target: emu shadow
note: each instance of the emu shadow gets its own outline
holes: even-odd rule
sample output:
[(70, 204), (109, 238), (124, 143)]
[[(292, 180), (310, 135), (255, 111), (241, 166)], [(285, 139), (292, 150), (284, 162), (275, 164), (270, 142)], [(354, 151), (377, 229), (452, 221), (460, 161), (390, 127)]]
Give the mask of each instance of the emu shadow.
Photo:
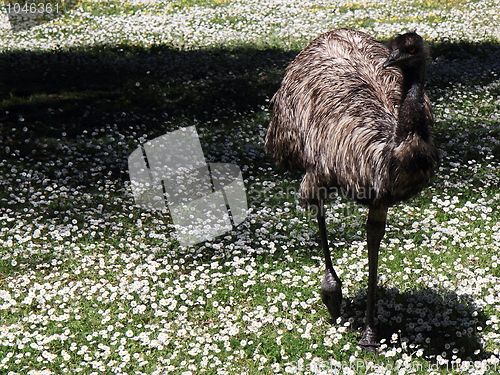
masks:
[[(412, 289), (402, 292), (396, 288), (379, 287), (376, 308), (377, 324), (382, 344), (392, 347), (406, 346), (408, 352), (415, 352), (419, 349), (423, 349), (423, 355), (429, 357), (440, 355), (449, 360), (454, 356), (463, 360), (481, 360), (489, 357), (489, 353), (482, 348), (479, 332), (486, 324), (487, 317), (481, 309), (474, 303), (474, 299), (468, 295), (457, 295), (455, 292), (443, 289), (439, 290), (430, 288)], [(351, 298), (345, 298), (342, 317), (346, 320), (353, 319), (352, 327), (356, 330), (362, 330), (364, 325), (366, 293), (363, 287)]]

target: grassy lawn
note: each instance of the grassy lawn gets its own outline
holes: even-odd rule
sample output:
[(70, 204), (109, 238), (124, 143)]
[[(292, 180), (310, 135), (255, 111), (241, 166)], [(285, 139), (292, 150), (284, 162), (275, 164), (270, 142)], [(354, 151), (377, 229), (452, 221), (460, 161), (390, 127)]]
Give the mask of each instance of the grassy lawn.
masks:
[[(0, 30), (0, 373), (15, 374), (424, 374), (497, 374), (500, 370), (500, 33), (500, 6), (497, 1), (424, 0), (390, 1), (265, 1), (199, 0), (157, 1), (63, 1), (59, 15), (12, 26), (4, 10)], [(434, 106), (436, 136), (442, 152), (442, 162), (432, 185), (412, 201), (391, 208), (380, 256), (377, 319), (383, 339), (379, 355), (367, 354), (356, 347), (363, 325), (368, 271), (364, 225), (367, 210), (339, 197), (328, 205), (327, 224), (336, 267), (343, 281), (344, 300), (341, 320), (332, 323), (318, 293), (324, 267), (314, 218), (301, 208), (297, 194), (301, 176), (278, 171), (264, 153), (263, 141), (271, 113), (269, 101), (279, 85), (285, 67), (308, 42), (322, 32), (339, 27), (359, 28), (383, 40), (408, 29), (416, 29), (431, 45), (427, 89)], [(188, 248), (179, 246), (169, 213), (143, 210), (134, 205), (128, 173), (127, 158), (137, 146), (175, 129), (195, 125), (208, 162), (236, 163), (242, 170), (250, 209), (246, 221), (221, 237)]]

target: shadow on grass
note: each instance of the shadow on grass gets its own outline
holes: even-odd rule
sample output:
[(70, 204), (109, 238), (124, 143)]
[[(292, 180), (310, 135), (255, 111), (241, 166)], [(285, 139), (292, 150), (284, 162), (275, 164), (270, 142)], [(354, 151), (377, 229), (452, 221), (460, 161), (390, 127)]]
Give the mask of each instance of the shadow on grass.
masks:
[[(167, 46), (155, 46), (148, 49), (126, 46), (97, 46), (80, 49), (48, 52), (12, 52), (0, 54), (0, 98), (3, 108), (8, 110), (9, 114), (1, 113), (2, 121), (17, 124), (21, 115), (25, 124), (38, 124), (37, 131), (50, 136), (60, 136), (60, 131), (65, 131), (68, 137), (78, 134), (84, 129), (92, 129), (100, 126), (107, 121), (117, 121), (121, 128), (136, 127), (142, 120), (157, 117), (170, 120), (180, 117), (208, 121), (220, 116), (229, 118), (259, 109), (278, 87), (282, 70), (295, 54), (274, 50), (264, 50), (248, 48), (224, 49), (209, 49), (186, 51), (172, 49)], [(154, 124), (145, 124), (148, 131), (154, 130)]]
[[(2, 142), (2, 158), (21, 166), (48, 165), (65, 153), (69, 147), (73, 150), (72, 171), (65, 184), (75, 186), (99, 178), (88, 175), (89, 165), (101, 165), (123, 180), (128, 180), (126, 157), (141, 143), (181, 127), (197, 124), (209, 129), (199, 136), (211, 139), (215, 133), (231, 136), (235, 121), (253, 122), (254, 114), (269, 106), (268, 100), (278, 88), (283, 69), (296, 53), (268, 49), (242, 48), (228, 49), (176, 50), (166, 46), (154, 46), (148, 49), (128, 46), (96, 46), (85, 48), (45, 52), (21, 51), (0, 53), (0, 135)], [(43, 171), (53, 180), (59, 179), (58, 174), (47, 169)]]
[[(7, 133), (6, 124), (27, 126), (36, 135), (60, 137), (62, 130), (69, 137), (75, 136), (85, 129), (93, 129), (109, 122), (115, 122), (125, 131), (131, 126), (135, 128), (145, 120), (151, 120), (143, 127), (151, 133), (160, 122), (177, 118), (185, 118), (209, 121), (219, 117), (229, 119), (269, 106), (267, 101), (277, 90), (285, 67), (293, 59), (297, 52), (252, 47), (187, 50), (177, 50), (165, 45), (157, 45), (147, 48), (123, 45), (115, 46), (100, 45), (90, 47), (44, 52), (18, 51), (0, 53), (0, 120), (4, 125), (3, 134)], [(480, 82), (485, 83), (495, 81), (500, 73), (500, 46), (494, 44), (442, 43), (433, 45), (433, 50), (436, 58), (429, 67), (429, 86), (445, 86), (458, 82)]]
[[(402, 292), (395, 288), (379, 288), (377, 303), (378, 327), (381, 340), (390, 347), (402, 347), (403, 342), (410, 354), (422, 348), (424, 356), (434, 357), (438, 355), (450, 360), (455, 356), (463, 360), (481, 360), (489, 357), (488, 353), (484, 351), (479, 336), (479, 332), (486, 324), (486, 316), (479, 307), (475, 305), (474, 300), (471, 296), (465, 295), (460, 296), (450, 290), (436, 290), (431, 288), (413, 289)], [(362, 331), (366, 305), (366, 290), (361, 290), (351, 299), (346, 299), (343, 315), (344, 319), (354, 318), (353, 328)]]
[[(200, 136), (210, 139), (213, 133), (224, 133), (230, 137), (235, 122), (249, 122), (260, 121), (263, 128), (267, 126), (268, 117), (254, 118), (258, 114), (270, 108), (269, 100), (278, 88), (286, 65), (293, 59), (297, 52), (266, 48), (245, 47), (186, 50), (175, 49), (165, 45), (157, 45), (147, 48), (124, 45), (118, 46), (101, 45), (96, 46), (44, 52), (26, 51), (15, 51), (0, 53), (0, 135), (5, 159), (13, 161), (22, 160), (24, 164), (51, 163), (66, 145), (74, 144), (81, 156), (81, 166), (73, 162), (76, 185), (91, 177), (85, 175), (89, 164), (102, 163), (121, 179), (128, 180), (126, 158), (145, 134), (150, 139), (181, 127), (199, 123), (209, 130)], [(442, 43), (432, 46), (435, 58), (429, 67), (429, 87), (445, 88), (457, 82), (487, 83), (496, 82), (500, 73), (500, 46), (494, 44)], [(95, 162), (87, 159), (106, 153), (111, 148), (119, 154), (113, 158), (104, 156)], [(450, 139), (449, 130), (436, 130), (438, 140)], [(247, 164), (270, 164), (269, 160), (256, 157)], [(256, 149), (255, 156), (262, 153), (262, 144), (244, 145)], [(117, 134), (125, 141), (119, 146), (112, 143)], [(490, 88), (500, 95), (500, 86)], [(485, 130), (478, 127), (474, 132), (479, 133)], [(482, 134), (477, 134), (478, 139), (484, 138)], [(241, 157), (248, 160), (248, 154)]]

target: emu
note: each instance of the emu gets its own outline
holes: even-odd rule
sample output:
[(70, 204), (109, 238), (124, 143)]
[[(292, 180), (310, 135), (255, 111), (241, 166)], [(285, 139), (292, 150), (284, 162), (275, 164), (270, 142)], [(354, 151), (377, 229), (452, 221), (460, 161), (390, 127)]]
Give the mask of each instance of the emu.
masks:
[(342, 297), (341, 282), (334, 269), (328, 243), (324, 210), (325, 202), (332, 192), (338, 192), (369, 208), (366, 226), (369, 270), (365, 327), (358, 345), (365, 350), (376, 353), (379, 344), (375, 316), (378, 257), (380, 243), (384, 235), (388, 208), (421, 192), (430, 182), (439, 161), (438, 151), (432, 133), (433, 120), (431, 103), (424, 90), (426, 63), (429, 54), (427, 45), (417, 33), (410, 32), (397, 36), (386, 45), (359, 31), (340, 29), (322, 34), (301, 51), (286, 70), (281, 86), (272, 99), (273, 115), (266, 135), (265, 149), (275, 162), (287, 169), (305, 172), (300, 187), (301, 198), (307, 207), (316, 209), (320, 238), (325, 260), (325, 272), (321, 285), (321, 297), (334, 321), (339, 317)]

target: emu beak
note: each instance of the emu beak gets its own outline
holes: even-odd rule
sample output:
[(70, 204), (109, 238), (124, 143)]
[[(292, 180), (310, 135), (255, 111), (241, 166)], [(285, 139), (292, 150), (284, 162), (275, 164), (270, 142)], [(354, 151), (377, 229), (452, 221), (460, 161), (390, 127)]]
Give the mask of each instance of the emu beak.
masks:
[(400, 53), (399, 49), (393, 50), (383, 65), (384, 68), (394, 65), (397, 61), (399, 57)]

